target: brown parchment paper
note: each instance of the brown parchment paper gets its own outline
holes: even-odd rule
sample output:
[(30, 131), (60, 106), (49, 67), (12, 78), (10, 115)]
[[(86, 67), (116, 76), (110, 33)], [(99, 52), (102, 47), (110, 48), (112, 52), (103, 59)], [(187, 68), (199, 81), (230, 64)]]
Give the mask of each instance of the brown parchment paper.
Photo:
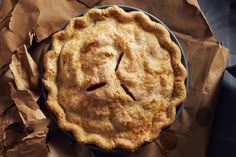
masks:
[[(141, 157), (145, 156), (150, 157), (204, 157), (207, 149), (208, 139), (215, 107), (217, 100), (218, 90), (227, 59), (228, 50), (216, 40), (196, 0), (181, 0), (177, 1), (169, 0), (144, 0), (140, 1), (122, 0), (49, 0), (3, 0), (0, 6), (0, 156), (21, 157), (35, 156), (38, 157), (68, 157), (72, 156), (77, 157), (121, 156), (134, 157)], [(154, 15), (164, 22), (175, 34), (180, 42), (185, 52), (189, 66), (189, 73), (190, 83), (185, 106), (179, 118), (165, 134), (159, 139), (135, 152), (110, 153), (108, 152), (93, 152), (85, 146), (74, 142), (62, 131), (57, 126), (51, 117), (40, 96), (40, 68), (42, 68), (42, 58), (49, 46), (50, 42), (50, 36), (71, 18), (84, 10), (92, 7), (96, 5), (104, 5), (107, 4), (121, 4), (128, 5), (142, 9)]]

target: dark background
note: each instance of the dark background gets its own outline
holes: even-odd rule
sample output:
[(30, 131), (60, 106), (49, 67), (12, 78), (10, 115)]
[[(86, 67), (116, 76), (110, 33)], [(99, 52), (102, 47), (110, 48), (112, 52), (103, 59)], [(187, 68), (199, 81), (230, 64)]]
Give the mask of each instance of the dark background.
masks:
[(221, 92), (220, 96), (220, 100), (216, 107), (216, 110), (209, 143), (208, 148), (207, 157), (236, 157), (236, 103), (236, 0), (198, 0), (199, 4), (209, 23), (216, 38), (223, 43), (223, 45), (229, 49), (229, 57), (227, 65), (222, 82)]

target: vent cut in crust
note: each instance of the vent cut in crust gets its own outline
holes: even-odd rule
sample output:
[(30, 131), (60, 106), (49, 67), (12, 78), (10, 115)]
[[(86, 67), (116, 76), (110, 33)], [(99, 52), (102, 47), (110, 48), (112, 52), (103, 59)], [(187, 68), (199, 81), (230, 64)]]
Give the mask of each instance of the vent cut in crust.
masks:
[(44, 58), (44, 65), (45, 71), (43, 79), (43, 83), (48, 91), (48, 95), (46, 103), (57, 118), (59, 127), (64, 130), (72, 132), (78, 142), (86, 144), (94, 144), (106, 150), (111, 150), (115, 148), (122, 148), (127, 150), (134, 151), (144, 143), (154, 140), (159, 134), (163, 128), (174, 122), (176, 111), (176, 106), (182, 103), (186, 96), (186, 90), (184, 82), (186, 78), (186, 70), (181, 61), (181, 52), (178, 46), (171, 40), (170, 35), (166, 28), (160, 24), (150, 20), (149, 17), (140, 11), (126, 12), (117, 6), (113, 6), (105, 9), (91, 9), (81, 17), (73, 18), (63, 30), (54, 34), (52, 38), (52, 43), (51, 50), (47, 52)]

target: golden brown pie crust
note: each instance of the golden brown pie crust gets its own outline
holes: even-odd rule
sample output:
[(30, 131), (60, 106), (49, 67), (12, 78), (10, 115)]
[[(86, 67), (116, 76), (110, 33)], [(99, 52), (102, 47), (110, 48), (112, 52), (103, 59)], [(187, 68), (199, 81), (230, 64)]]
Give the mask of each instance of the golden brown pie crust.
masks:
[(126, 12), (117, 6), (113, 6), (106, 9), (91, 9), (81, 17), (77, 17), (72, 19), (63, 31), (58, 32), (53, 35), (51, 50), (47, 52), (44, 58), (44, 65), (45, 71), (43, 81), (44, 85), (48, 91), (47, 104), (49, 108), (56, 115), (59, 127), (67, 131), (71, 131), (79, 143), (95, 144), (106, 150), (110, 150), (114, 148), (121, 148), (133, 151), (146, 142), (154, 140), (159, 134), (163, 128), (174, 122), (176, 111), (176, 106), (183, 102), (186, 96), (186, 91), (184, 82), (186, 78), (186, 70), (181, 62), (181, 53), (179, 47), (171, 40), (170, 35), (166, 28), (160, 24), (150, 20), (149, 17), (140, 11)]

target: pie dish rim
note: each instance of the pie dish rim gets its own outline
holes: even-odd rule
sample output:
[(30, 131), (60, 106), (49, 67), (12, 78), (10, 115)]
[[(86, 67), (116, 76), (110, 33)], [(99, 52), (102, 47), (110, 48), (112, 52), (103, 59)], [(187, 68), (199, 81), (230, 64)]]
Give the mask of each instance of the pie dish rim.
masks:
[[(166, 28), (170, 35), (172, 41), (179, 47), (181, 54), (181, 61), (186, 70), (187, 75), (185, 80), (186, 96), (187, 97), (188, 90), (189, 86), (189, 82), (188, 67), (187, 60), (184, 52), (178, 40), (171, 30), (159, 19), (153, 15), (141, 9), (136, 8), (131, 6), (123, 5), (115, 5), (121, 8), (127, 12), (134, 11), (141, 11), (148, 16), (151, 20), (161, 24), (162, 25)], [(181, 104), (176, 107), (176, 115), (174, 121), (167, 127), (163, 128), (159, 135), (153, 140), (155, 140), (162, 136), (175, 122), (179, 116), (181, 112), (184, 107), (186, 98), (185, 99)], [(44, 100), (48, 99), (47, 98), (47, 92), (46, 88), (42, 85), (42, 95)], [(91, 148), (97, 150), (103, 151), (105, 150), (95, 145), (89, 144), (85, 144), (87, 145)], [(71, 133), (67, 131), (63, 131), (74, 141), (76, 141), (75, 138), (72, 133)], [(103, 5), (101, 6), (97, 6), (94, 8), (103, 9), (113, 6), (114, 5)], [(84, 11), (75, 16), (76, 17), (82, 16), (83, 15), (91, 9), (88, 9)], [(57, 119), (54, 113), (49, 109), (49, 110), (52, 115), (52, 116), (56, 123), (57, 123)], [(115, 149), (110, 150), (115, 152), (118, 151), (122, 151), (126, 149), (120, 148), (115, 148)], [(67, 23), (63, 25), (58, 31), (64, 30), (68, 23)], [(50, 45), (48, 49), (50, 49), (51, 46)], [(146, 145), (145, 142), (144, 145)], [(147, 142), (150, 143), (152, 142)]]

